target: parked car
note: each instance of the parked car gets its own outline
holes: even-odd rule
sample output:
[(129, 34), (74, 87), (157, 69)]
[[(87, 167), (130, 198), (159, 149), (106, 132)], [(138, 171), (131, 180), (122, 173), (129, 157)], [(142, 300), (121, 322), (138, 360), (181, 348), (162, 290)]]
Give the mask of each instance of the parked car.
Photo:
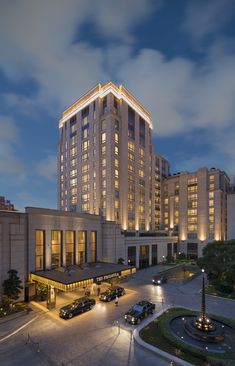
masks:
[(110, 301), (115, 299), (117, 297), (123, 296), (125, 293), (125, 289), (121, 287), (113, 287), (100, 294), (99, 299), (102, 301), (110, 302)]
[(167, 279), (166, 275), (155, 275), (152, 280), (152, 283), (155, 285), (161, 285), (167, 282), (168, 279)]
[(154, 312), (155, 308), (155, 304), (154, 304), (151, 302), (144, 300), (143, 300), (134, 305), (124, 316), (125, 321), (130, 323), (133, 324), (139, 324), (142, 320), (143, 319)]
[(59, 314), (60, 317), (66, 319), (70, 319), (74, 316), (75, 316), (84, 312), (92, 309), (96, 302), (95, 299), (91, 299), (86, 297), (82, 297), (82, 298), (77, 299), (72, 303), (65, 306), (60, 309)]

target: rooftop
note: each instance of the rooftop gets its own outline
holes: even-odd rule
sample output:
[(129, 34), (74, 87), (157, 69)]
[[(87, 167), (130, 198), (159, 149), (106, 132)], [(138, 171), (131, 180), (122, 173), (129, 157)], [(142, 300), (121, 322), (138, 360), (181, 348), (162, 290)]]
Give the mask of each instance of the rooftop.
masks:
[(140, 115), (149, 123), (152, 129), (152, 124), (150, 114), (142, 105), (126, 88), (121, 85), (117, 86), (114, 83), (110, 82), (104, 85), (98, 84), (81, 97), (74, 103), (70, 106), (62, 113), (62, 117), (59, 122), (59, 127), (62, 127), (63, 123), (73, 116), (92, 102), (98, 98), (104, 98), (107, 94), (112, 93), (116, 98), (120, 100), (124, 100)]

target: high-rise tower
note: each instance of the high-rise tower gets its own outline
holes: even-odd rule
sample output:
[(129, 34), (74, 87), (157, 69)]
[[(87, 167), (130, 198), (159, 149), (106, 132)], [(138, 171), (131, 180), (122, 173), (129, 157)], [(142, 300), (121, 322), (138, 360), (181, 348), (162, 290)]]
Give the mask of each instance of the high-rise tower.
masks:
[(60, 139), (58, 152), (59, 156), (59, 190), (58, 205), (59, 209), (97, 214), (101, 213), (106, 219), (118, 222), (124, 230), (143, 231), (157, 229), (155, 209), (155, 183), (157, 172), (154, 165), (161, 167), (168, 162), (159, 164), (153, 152), (152, 145), (152, 124), (150, 114), (122, 85), (118, 87), (111, 82), (103, 86), (97, 85), (62, 113), (62, 117), (59, 123)]

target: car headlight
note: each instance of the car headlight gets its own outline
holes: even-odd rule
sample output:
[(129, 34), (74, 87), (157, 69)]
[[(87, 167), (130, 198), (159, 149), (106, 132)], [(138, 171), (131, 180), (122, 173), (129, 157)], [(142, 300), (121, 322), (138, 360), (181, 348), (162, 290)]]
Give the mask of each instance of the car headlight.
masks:
[(155, 281), (153, 278), (152, 280), (153, 284)]
[(132, 320), (133, 323), (135, 320), (135, 318), (133, 316), (131, 320)]
[(105, 300), (108, 298), (105, 296), (102, 298)]
[(161, 281), (159, 280), (156, 282), (159, 284), (161, 284)]
[(127, 315), (125, 315), (124, 318), (127, 319)]

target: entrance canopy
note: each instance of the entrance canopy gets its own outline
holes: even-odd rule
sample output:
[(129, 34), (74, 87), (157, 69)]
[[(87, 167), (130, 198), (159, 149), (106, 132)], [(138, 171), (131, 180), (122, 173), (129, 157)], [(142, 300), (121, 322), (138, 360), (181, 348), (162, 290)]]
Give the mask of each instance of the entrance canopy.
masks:
[(136, 272), (136, 267), (119, 264), (107, 263), (99, 262), (97, 263), (91, 263), (87, 264), (70, 266), (66, 268), (60, 268), (52, 270), (40, 271), (31, 273), (31, 280), (47, 285), (52, 286), (63, 291), (71, 291), (77, 288), (81, 287), (88, 286), (94, 283), (98, 283), (120, 277), (129, 275)]

